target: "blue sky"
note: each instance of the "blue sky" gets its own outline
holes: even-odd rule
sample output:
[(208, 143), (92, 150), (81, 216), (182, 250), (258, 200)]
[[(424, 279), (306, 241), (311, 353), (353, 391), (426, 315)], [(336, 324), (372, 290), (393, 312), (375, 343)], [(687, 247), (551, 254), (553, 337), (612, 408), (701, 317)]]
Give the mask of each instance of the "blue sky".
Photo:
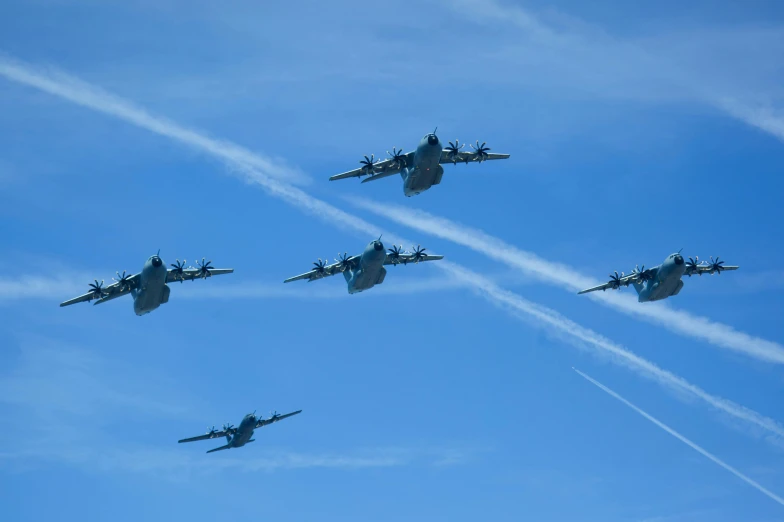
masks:
[[(780, 521), (784, 508), (572, 372), (574, 366), (774, 493), (783, 493), (781, 405), (783, 277), (779, 271), (784, 122), (781, 64), (784, 13), (775, 2), (639, 6), (613, 2), (406, 2), (390, 5), (349, 2), (259, 6), (254, 3), (5, 1), (0, 8), (0, 267), (0, 424), (0, 499), (3, 513), (16, 520), (139, 520), (264, 516), (281, 520), (384, 520), (698, 521)], [(329, 175), (351, 169), (363, 154), (383, 155), (394, 146), (409, 150), (437, 124), (441, 138), (486, 141), (493, 151), (512, 153), (510, 161), (447, 168), (442, 184), (415, 198), (405, 199), (397, 178), (370, 184), (325, 181)], [(205, 256), (235, 275), (173, 287), (170, 303), (146, 317), (134, 317), (130, 300), (60, 309), (56, 304), (119, 270), (136, 271), (158, 247), (166, 262)], [(636, 305), (630, 295), (576, 296), (572, 285), (638, 264), (654, 265), (682, 246), (686, 255), (717, 256), (742, 266), (737, 273), (687, 280), (681, 295), (662, 306)], [(312, 284), (281, 285), (317, 258), (358, 251), (380, 232), (444, 255), (450, 263), (393, 268), (382, 286), (351, 297), (338, 277)], [(304, 414), (257, 432), (257, 442), (241, 450), (204, 455), (210, 444), (177, 445), (175, 440), (257, 411), (301, 409)]]

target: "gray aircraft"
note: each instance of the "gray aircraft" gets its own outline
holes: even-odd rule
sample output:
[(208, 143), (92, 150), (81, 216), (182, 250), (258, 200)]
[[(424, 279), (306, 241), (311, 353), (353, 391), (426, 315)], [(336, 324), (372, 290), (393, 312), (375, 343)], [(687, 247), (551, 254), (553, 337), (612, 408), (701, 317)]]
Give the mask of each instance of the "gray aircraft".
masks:
[(508, 159), (510, 154), (490, 153), (485, 143), (472, 145), (473, 151), (463, 151), (464, 144), (460, 144), (458, 139), (444, 148), (435, 132), (426, 135), (421, 139), (415, 151), (405, 153), (393, 147), (393, 152), (386, 151), (390, 158), (376, 160), (374, 155), (366, 156), (359, 162), (363, 167), (330, 177), (330, 181), (354, 177), (371, 176), (361, 182), (365, 183), (400, 173), (403, 180), (403, 192), (406, 197), (417, 195), (440, 183), (444, 170), (442, 164), (450, 163), (454, 165), (461, 163), (482, 162), (487, 160)]
[(179, 440), (178, 443), (182, 443), (213, 439), (226, 436), (227, 444), (207, 451), (206, 453), (210, 453), (218, 451), (241, 447), (248, 443), (256, 441), (252, 438), (255, 429), (271, 424), (300, 413), (302, 409), (288, 414), (280, 415), (274, 412), (269, 419), (264, 419), (255, 415), (255, 411), (245, 416), (238, 427), (228, 424), (224, 425), (221, 431), (216, 430), (214, 426), (208, 430), (206, 434), (194, 437)]
[(690, 258), (686, 262), (680, 252), (668, 256), (662, 264), (653, 268), (637, 267), (629, 275), (619, 274), (617, 271), (610, 275), (610, 281), (604, 284), (578, 292), (580, 294), (599, 290), (618, 289), (622, 286), (627, 287), (631, 284), (637, 292), (639, 302), (658, 301), (678, 294), (683, 286), (682, 276), (686, 275), (719, 274), (725, 270), (738, 270), (738, 266), (724, 266), (724, 261), (720, 261), (718, 256), (715, 261), (711, 255), (710, 262), (704, 261), (700, 262), (698, 257)]
[(141, 272), (133, 275), (126, 275), (125, 270), (121, 276), (118, 272), (114, 283), (104, 287), (102, 281), (89, 284), (91, 289), (88, 293), (61, 303), (61, 307), (67, 306), (81, 302), (89, 302), (95, 299), (94, 306), (130, 293), (133, 298), (135, 314), (139, 316), (144, 315), (156, 309), (161, 305), (169, 301), (170, 289), (168, 282), (202, 279), (215, 275), (232, 273), (234, 269), (215, 269), (210, 266), (211, 261), (204, 262), (204, 257), (197, 267), (185, 267), (186, 260), (169, 265), (173, 268), (167, 269), (158, 253), (149, 257), (145, 263)]
[(343, 273), (350, 294), (361, 292), (383, 282), (386, 275), (385, 265), (393, 265), (413, 263), (443, 259), (442, 255), (424, 254), (425, 249), (418, 246), (411, 252), (404, 252), (401, 247), (394, 246), (386, 253), (380, 237), (378, 239), (370, 242), (362, 254), (349, 257), (344, 253), (332, 264), (326, 266), (326, 258), (313, 263), (315, 268), (303, 274), (286, 279), (284, 283), (305, 279), (309, 282), (339, 273)]

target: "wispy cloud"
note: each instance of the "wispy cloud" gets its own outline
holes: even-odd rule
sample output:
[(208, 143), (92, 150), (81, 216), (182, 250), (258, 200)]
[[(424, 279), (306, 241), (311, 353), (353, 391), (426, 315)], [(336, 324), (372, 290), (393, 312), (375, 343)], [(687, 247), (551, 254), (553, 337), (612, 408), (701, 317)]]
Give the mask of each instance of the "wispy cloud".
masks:
[[(249, 280), (242, 283), (231, 283), (197, 282), (172, 285), (179, 298), (194, 299), (339, 299), (349, 296), (340, 277), (341, 284), (299, 285), (283, 284), (282, 281), (268, 282)], [(95, 279), (86, 273), (66, 274), (55, 277), (32, 275), (21, 275), (14, 277), (0, 277), (0, 304), (25, 300), (40, 299), (58, 302), (86, 292), (88, 282)], [(437, 276), (435, 277), (415, 278), (380, 286), (371, 293), (363, 294), (363, 296), (379, 297), (387, 295), (403, 295), (460, 289), (466, 287), (465, 283), (450, 277)], [(503, 276), (506, 281), (518, 282), (524, 279), (513, 275)]]
[(61, 462), (95, 472), (111, 472), (140, 473), (168, 480), (183, 481), (207, 475), (213, 475), (228, 471), (239, 472), (277, 471), (316, 468), (325, 468), (351, 471), (372, 468), (386, 468), (408, 466), (441, 466), (447, 457), (455, 465), (460, 463), (464, 453), (450, 449), (419, 450), (407, 448), (371, 448), (360, 450), (340, 452), (304, 453), (281, 449), (266, 448), (259, 450), (251, 448), (225, 451), (214, 455), (206, 455), (201, 450), (196, 454), (184, 447), (169, 449), (146, 447), (123, 449), (104, 447), (93, 438), (78, 445), (56, 445), (48, 444), (13, 452), (0, 453), (0, 460), (29, 468), (32, 461)]
[[(776, 437), (781, 437), (783, 430), (776, 422), (747, 409), (720, 398), (712, 396), (685, 381), (618, 347), (590, 330), (586, 329), (546, 308), (530, 302), (515, 294), (499, 288), (489, 280), (463, 267), (442, 261), (434, 264), (470, 286), (483, 297), (513, 313), (536, 319), (532, 324), (538, 327), (544, 325), (573, 342), (578, 341), (598, 348), (600, 352), (612, 354), (611, 360), (639, 370), (640, 375), (652, 378), (673, 390), (698, 398), (745, 423), (762, 428)], [(193, 132), (149, 115), (143, 111), (139, 114), (134, 113), (133, 105), (59, 73), (55, 76), (46, 76), (18, 63), (8, 64), (0, 59), (0, 74), (8, 78), (46, 91), (65, 99), (171, 138), (182, 141), (180, 130), (186, 130), (185, 135), (190, 136)], [(331, 225), (374, 237), (381, 233), (395, 243), (412, 244), (412, 242), (380, 229), (368, 222), (309, 195), (300, 189), (274, 179), (244, 161), (238, 161), (233, 165), (246, 181), (260, 186), (270, 195), (284, 201), (305, 212), (324, 220)], [(210, 142), (201, 150), (230, 161), (231, 156), (221, 151), (215, 151), (214, 144), (219, 142)], [(203, 140), (195, 139), (187, 142), (197, 147)], [(61, 88), (59, 81), (66, 81), (65, 87)]]
[(657, 419), (638, 407), (615, 392), (577, 369), (573, 370), (587, 380), (608, 394), (621, 402), (657, 426), (693, 449), (716, 464), (728, 471), (754, 488), (778, 503), (784, 506), (784, 499), (764, 487), (752, 479), (731, 466)]
[[(577, 291), (600, 284), (597, 280), (588, 277), (567, 265), (546, 260), (533, 253), (521, 250), (479, 230), (457, 224), (447, 219), (418, 210), (396, 205), (382, 205), (362, 198), (345, 198), (360, 208), (386, 218), (394, 222), (464, 246), (514, 268), (522, 270), (544, 282), (556, 285), (571, 291)], [(715, 346), (737, 352), (765, 362), (784, 364), (784, 347), (777, 343), (749, 335), (726, 325), (680, 310), (674, 309), (662, 303), (649, 303), (641, 304), (633, 297), (615, 292), (596, 292), (585, 296), (622, 312), (665, 327), (676, 333), (705, 341)]]
[[(382, 447), (304, 453), (282, 448), (251, 448), (246, 452), (235, 451), (223, 452), (216, 457), (204, 455), (211, 442), (192, 445), (144, 445), (135, 442), (116, 444), (128, 432), (149, 433), (150, 428), (142, 425), (162, 421), (196, 419), (198, 410), (203, 410), (170, 386), (168, 376), (93, 352), (89, 349), (35, 335), (27, 335), (20, 338), (18, 359), (0, 374), (0, 431), (3, 441), (0, 456), (4, 468), (11, 466), (26, 469), (51, 462), (59, 462), (96, 472), (113, 472), (140, 473), (172, 480), (187, 480), (193, 476), (214, 474), (226, 470), (245, 472), (322, 468), (353, 470), (382, 467), (458, 465), (468, 459), (473, 450), (462, 446)], [(18, 426), (29, 426), (23, 438), (18, 437)], [(129, 422), (128, 412), (133, 412), (133, 422)]]
[(41, 419), (55, 419), (67, 415), (84, 419), (95, 417), (97, 413), (117, 408), (123, 411), (133, 410), (145, 417), (187, 417), (189, 409), (176, 399), (180, 394), (168, 388), (166, 375), (155, 375), (148, 370), (139, 369), (137, 374), (129, 373), (124, 363), (110, 361), (78, 346), (36, 335), (25, 334), (19, 337), (19, 358), (13, 368), (0, 374), (0, 403), (10, 407), (20, 407), (27, 413)]
[(516, 30), (517, 39), (485, 39), (482, 48), (488, 54), (526, 67), (508, 67), (510, 75), (517, 75), (522, 83), (538, 82), (551, 87), (562, 84), (574, 92), (573, 83), (579, 83), (581, 92), (589, 91), (596, 96), (694, 102), (708, 106), (784, 140), (784, 113), (771, 104), (780, 99), (782, 46), (784, 27), (772, 25), (765, 19), (764, 25), (678, 30), (668, 25), (661, 35), (620, 38), (597, 26), (556, 11), (537, 12), (509, 2), (494, 0), (458, 0), (442, 2), (445, 8), (469, 23), (494, 26), (501, 35), (506, 28)]
[(743, 121), (784, 141), (784, 111), (776, 108), (768, 104), (761, 104), (753, 105), (745, 104), (736, 99), (725, 97), (717, 100), (717, 105), (731, 115)]
[[(0, 277), (0, 304), (4, 301), (14, 301), (22, 299), (56, 299), (61, 296), (65, 299), (69, 296), (85, 293), (86, 285), (83, 281), (92, 281), (89, 275), (79, 273), (71, 275), (63, 275), (56, 277), (49, 277), (33, 275), (22, 275), (15, 277)], [(82, 280), (82, 284), (77, 283)]]

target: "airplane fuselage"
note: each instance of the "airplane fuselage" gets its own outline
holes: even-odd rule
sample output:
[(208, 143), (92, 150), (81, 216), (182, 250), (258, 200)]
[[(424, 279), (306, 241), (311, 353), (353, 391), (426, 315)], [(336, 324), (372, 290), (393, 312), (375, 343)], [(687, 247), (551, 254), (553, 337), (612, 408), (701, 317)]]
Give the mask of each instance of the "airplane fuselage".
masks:
[(360, 257), (358, 268), (345, 270), (343, 274), (348, 286), (348, 291), (351, 295), (371, 288), (377, 284), (381, 284), (385, 278), (386, 270), (383, 265), (386, 258), (386, 254), (383, 243), (379, 240), (375, 240), (368, 244), (366, 248)]
[(167, 269), (161, 258), (157, 254), (149, 258), (145, 263), (140, 276), (140, 284), (139, 288), (131, 292), (134, 303), (134, 310), (137, 316), (144, 315), (156, 309), (163, 303), (168, 301), (170, 289), (166, 283), (167, 273)]
[(442, 151), (442, 145), (435, 134), (429, 134), (422, 138), (415, 151), (413, 165), (408, 166), (400, 172), (404, 182), (403, 187), (404, 195), (408, 197), (416, 195), (427, 190), (432, 186), (440, 183), (444, 171), (440, 163)]
[(686, 265), (681, 254), (677, 253), (669, 256), (658, 268), (652, 279), (642, 284), (635, 285), (635, 288), (638, 292), (638, 301), (642, 302), (657, 301), (678, 294), (682, 288), (684, 283), (681, 279), (686, 270)]
[(238, 448), (243, 446), (247, 443), (252, 441), (252, 437), (254, 433), (255, 427), (258, 419), (256, 418), (254, 414), (248, 414), (243, 419), (238, 427), (236, 432), (232, 436), (226, 435), (227, 441), (230, 448)]

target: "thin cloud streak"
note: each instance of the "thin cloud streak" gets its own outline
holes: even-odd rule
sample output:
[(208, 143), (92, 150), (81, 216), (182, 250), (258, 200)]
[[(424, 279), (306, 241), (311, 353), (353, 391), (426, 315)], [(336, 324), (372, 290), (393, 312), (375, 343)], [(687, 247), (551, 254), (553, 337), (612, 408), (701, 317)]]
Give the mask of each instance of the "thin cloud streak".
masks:
[[(652, 375), (648, 368), (654, 365), (624, 350), (609, 350), (610, 342), (602, 343), (596, 342), (601, 336), (572, 322), (553, 311), (527, 301), (515, 294), (499, 288), (490, 281), (471, 271), (455, 264), (442, 261), (433, 264), (470, 284), (482, 296), (497, 304), (537, 319), (533, 324), (543, 323), (564, 334), (570, 339), (586, 342), (621, 357), (612, 361), (624, 360), (629, 367), (641, 368), (640, 375)], [(261, 186), (267, 193), (284, 201), (335, 226), (374, 237), (381, 233), (395, 243), (411, 244), (411, 242), (379, 229), (370, 223), (311, 196), (299, 189), (277, 181), (243, 162), (239, 162), (234, 165), (247, 182)], [(91, 100), (85, 106), (177, 140), (177, 133), (165, 128), (145, 126), (146, 119), (134, 114), (127, 117), (124, 111), (115, 110), (117, 102), (126, 108), (131, 105), (112, 96), (95, 99), (88, 98), (93, 91), (88, 85), (86, 93), (79, 91), (71, 93), (72, 97), (64, 96), (56, 84), (48, 91), (72, 102), (73, 98)], [(745, 422), (754, 424), (774, 433), (777, 437), (781, 436), (782, 428), (773, 421), (754, 412), (703, 392), (695, 396), (708, 401), (718, 409)], [(686, 392), (693, 396), (698, 389), (681, 379), (662, 371), (657, 380), (675, 390)], [(20, 72), (23, 78), (32, 73), (23, 68)], [(4, 69), (4, 62), (0, 59), (0, 75)], [(204, 149), (207, 153), (212, 153), (212, 149)], [(227, 158), (224, 153), (218, 157)], [(16, 78), (6, 75), (10, 80)], [(26, 83), (35, 87), (35, 83)], [(75, 79), (77, 85), (82, 83)]]
[[(206, 283), (198, 282), (194, 285), (186, 284), (173, 286), (178, 298), (193, 299), (277, 299), (281, 298), (302, 299), (341, 299), (349, 296), (343, 284), (306, 288), (302, 286), (285, 285), (281, 282), (269, 283), (251, 281), (241, 284)], [(84, 274), (75, 274), (50, 277), (27, 275), (0, 278), (0, 304), (33, 299), (49, 300), (53, 302), (61, 302), (68, 298), (85, 293), (87, 283), (81, 284), (76, 281), (92, 281), (91, 277)], [(453, 278), (440, 278), (420, 278), (399, 282), (393, 285), (380, 286), (376, 291), (362, 296), (378, 297), (386, 295), (406, 295), (427, 292), (453, 290), (467, 286)]]
[[(698, 399), (713, 408), (743, 422), (747, 425), (761, 429), (768, 433), (767, 441), (780, 447), (784, 445), (784, 426), (772, 419), (733, 402), (710, 394), (701, 388), (641, 357), (595, 332), (574, 322), (555, 311), (527, 300), (512, 292), (500, 288), (496, 284), (480, 275), (443, 260), (439, 266), (478, 290), (478, 294), (491, 302), (515, 313), (523, 314), (523, 319), (528, 318), (531, 325), (545, 327), (562, 335), (563, 339), (572, 343), (578, 342), (591, 347), (596, 353), (606, 356), (614, 363), (632, 370), (641, 376), (654, 381), (668, 389)], [(578, 349), (585, 347), (577, 344)]]
[(784, 499), (764, 487), (752, 479), (731, 466), (668, 426), (607, 387), (585, 374), (578, 370), (573, 368), (575, 372), (608, 394), (621, 402), (657, 426), (693, 449), (716, 464), (720, 466), (776, 502), (784, 506)]
[[(711, 31), (688, 34), (678, 40), (671, 32), (654, 41), (615, 38), (602, 29), (582, 20), (562, 15), (551, 16), (562, 23), (549, 23), (531, 11), (509, 3), (492, 0), (452, 0), (442, 3), (447, 10), (473, 23), (498, 26), (502, 24), (518, 28), (523, 45), (515, 51), (523, 58), (529, 54), (551, 57), (548, 61), (570, 83), (579, 78), (584, 89), (592, 87), (597, 93), (613, 92), (616, 96), (655, 95), (701, 103), (784, 141), (784, 112), (755, 103), (754, 98), (770, 99), (779, 97), (780, 76), (769, 75), (768, 70), (778, 71), (781, 43), (784, 33), (781, 26), (744, 28), (731, 32), (724, 26)], [(710, 66), (706, 58), (724, 55), (724, 49), (733, 49), (735, 62), (728, 67), (725, 60), (718, 70)], [(718, 40), (714, 40), (714, 33), (723, 36)], [(762, 64), (755, 68), (748, 63)]]
[[(413, 450), (388, 450), (383, 448), (343, 454), (338, 453), (307, 454), (282, 450), (265, 450), (260, 456), (258, 452), (251, 454), (244, 453), (240, 456), (224, 455), (220, 458), (205, 459), (202, 451), (195, 455), (184, 447), (178, 450), (163, 450), (151, 448), (139, 448), (132, 450), (123, 450), (96, 447), (84, 440), (84, 444), (55, 447), (50, 445), (13, 452), (0, 452), (0, 461), (16, 462), (29, 467), (31, 459), (49, 462), (61, 462), (87, 469), (102, 472), (122, 471), (128, 473), (142, 473), (177, 481), (187, 480), (195, 475), (208, 475), (228, 471), (237, 472), (251, 472), (320, 468), (351, 470), (397, 467), (422, 463), (424, 457)], [(424, 464), (438, 465), (440, 459), (437, 455)]]
[[(520, 269), (544, 282), (556, 285), (571, 291), (578, 291), (602, 283), (580, 273), (570, 266), (545, 260), (533, 253), (521, 250), (479, 230), (457, 224), (445, 218), (435, 216), (426, 212), (397, 205), (380, 205), (367, 199), (357, 198), (345, 198), (358, 207), (415, 230), (448, 240), (471, 249), (514, 268)], [(739, 332), (731, 327), (684, 311), (671, 308), (662, 303), (639, 303), (632, 296), (610, 292), (596, 292), (585, 296), (598, 302), (622, 312), (665, 327), (676, 333), (705, 341), (715, 346), (743, 354), (769, 363), (784, 364), (784, 345)]]
[[(0, 466), (39, 467), (39, 463), (59, 462), (91, 471), (138, 473), (175, 480), (187, 480), (195, 474), (206, 475), (225, 471), (248, 472), (322, 468), (353, 470), (384, 467), (460, 465), (478, 450), (458, 445), (438, 444), (425, 446), (361, 447), (346, 450), (300, 453), (283, 448), (251, 447), (248, 452), (224, 452), (217, 458), (205, 457), (204, 452), (221, 442), (161, 447), (138, 444), (127, 449), (116, 447), (117, 431), (124, 433), (137, 431), (146, 437), (152, 419), (158, 423), (157, 436), (169, 437), (169, 421), (203, 418), (205, 405), (183, 397), (167, 376), (148, 367), (133, 366), (127, 359), (110, 358), (94, 351), (37, 335), (22, 336), (18, 361), (10, 370), (0, 373)], [(21, 440), (15, 435), (17, 426), (36, 426)], [(129, 423), (127, 414), (132, 409), (135, 418), (145, 419), (142, 424)]]

